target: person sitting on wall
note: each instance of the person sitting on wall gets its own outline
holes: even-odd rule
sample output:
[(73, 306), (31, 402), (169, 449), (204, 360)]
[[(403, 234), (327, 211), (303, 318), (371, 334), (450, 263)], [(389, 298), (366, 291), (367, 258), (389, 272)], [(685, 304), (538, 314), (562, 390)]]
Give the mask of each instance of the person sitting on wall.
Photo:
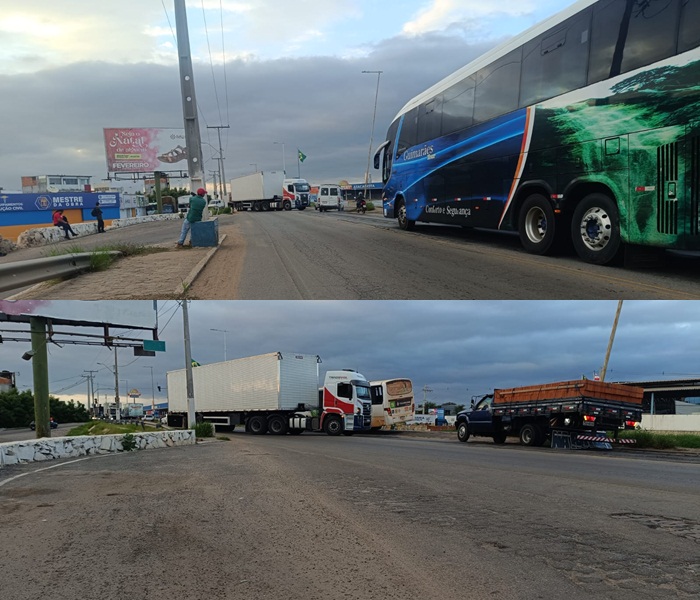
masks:
[(69, 233), (76, 237), (78, 234), (73, 231), (67, 219), (64, 215), (62, 209), (56, 209), (53, 214), (53, 224), (63, 230), (65, 235), (65, 239), (70, 239)]
[(206, 201), (205, 197), (207, 193), (204, 188), (199, 188), (196, 193), (191, 196), (189, 203), (189, 209), (183, 223), (180, 237), (177, 243), (177, 247), (182, 247), (185, 241), (187, 234), (191, 230), (192, 223), (202, 221), (203, 212), (206, 207)]

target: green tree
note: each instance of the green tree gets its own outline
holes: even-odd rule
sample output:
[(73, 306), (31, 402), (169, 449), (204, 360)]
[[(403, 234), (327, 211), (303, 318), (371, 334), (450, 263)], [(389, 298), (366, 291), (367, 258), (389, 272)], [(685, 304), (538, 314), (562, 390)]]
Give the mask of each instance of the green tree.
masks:
[[(15, 389), (0, 394), (0, 427), (28, 427), (30, 422), (34, 420), (34, 400), (33, 393), (28, 390), (20, 392)], [(50, 395), (49, 399), (50, 409), (50, 414), (58, 423), (75, 422), (84, 422), (90, 419), (87, 409), (81, 404), (74, 401), (64, 402)]]

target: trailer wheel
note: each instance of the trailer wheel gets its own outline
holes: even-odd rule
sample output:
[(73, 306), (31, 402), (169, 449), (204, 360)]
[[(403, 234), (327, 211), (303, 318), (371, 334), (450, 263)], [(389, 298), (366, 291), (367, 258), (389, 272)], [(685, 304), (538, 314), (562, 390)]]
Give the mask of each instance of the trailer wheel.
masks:
[(341, 419), (335, 415), (327, 416), (324, 422), (323, 429), (326, 434), (330, 436), (335, 436), (340, 435), (343, 431), (343, 425)]
[(507, 437), (506, 433), (501, 431), (501, 432), (494, 433), (493, 438), (494, 443), (500, 445), (505, 443)]
[(521, 444), (527, 446), (535, 446), (540, 438), (540, 433), (538, 428), (534, 425), (530, 424), (526, 424), (521, 428), (519, 436)]
[(286, 420), (283, 416), (279, 415), (272, 415), (268, 420), (267, 426), (270, 433), (276, 435), (285, 435), (288, 430), (288, 424)]
[(270, 210), (270, 205), (269, 201), (263, 201), (262, 206), (262, 211), (266, 212)]
[(249, 418), (248, 427), (250, 432), (255, 435), (261, 435), (267, 433), (268, 428), (267, 421), (264, 416), (258, 415)]
[(457, 430), (457, 437), (460, 442), (467, 442), (470, 436), (468, 425), (467, 421), (463, 421), (458, 424)]

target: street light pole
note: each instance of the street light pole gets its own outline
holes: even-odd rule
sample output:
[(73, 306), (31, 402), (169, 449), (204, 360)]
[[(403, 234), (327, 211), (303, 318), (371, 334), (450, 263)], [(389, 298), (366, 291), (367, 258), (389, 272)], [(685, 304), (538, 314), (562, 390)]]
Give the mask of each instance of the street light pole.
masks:
[(367, 197), (368, 191), (369, 174), (371, 155), (373, 140), (373, 135), (375, 124), (380, 78), (383, 71), (377, 70), (363, 70), (362, 74), (377, 74), (377, 83), (375, 97), (374, 108), (371, 131), (368, 155), (367, 166), (365, 177), (365, 198)]
[(283, 169), (283, 172), (286, 176), (286, 169), (285, 148), (285, 144), (284, 142), (274, 141), (273, 144), (278, 144), (282, 146)]
[(155, 388), (154, 384), (153, 367), (151, 366), (146, 366), (143, 368), (148, 368), (151, 370), (152, 390), (152, 411), (155, 412), (155, 403), (154, 388)]
[(227, 358), (227, 336), (228, 330), (218, 329), (212, 328), (209, 330), (213, 331), (220, 332), (224, 333), (224, 359), (226, 362)]

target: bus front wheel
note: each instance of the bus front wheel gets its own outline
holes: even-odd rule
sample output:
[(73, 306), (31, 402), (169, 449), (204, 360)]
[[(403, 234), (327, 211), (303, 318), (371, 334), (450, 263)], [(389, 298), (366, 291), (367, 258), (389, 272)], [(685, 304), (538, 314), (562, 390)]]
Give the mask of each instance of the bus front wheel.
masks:
[(621, 241), (618, 210), (615, 202), (607, 195), (600, 193), (592, 193), (579, 202), (574, 211), (572, 222), (572, 241), (576, 252), (582, 260), (594, 264), (603, 265), (608, 264), (616, 258), (621, 248)]
[(406, 209), (405, 203), (402, 199), (398, 203), (397, 211), (397, 215), (399, 227), (403, 230), (408, 231), (413, 229), (415, 225), (415, 221), (408, 219)]
[(520, 210), (518, 228), (521, 242), (526, 251), (532, 254), (543, 255), (550, 253), (553, 249), (556, 238), (556, 227), (554, 211), (551, 204), (546, 197), (540, 194), (533, 194), (524, 201)]

